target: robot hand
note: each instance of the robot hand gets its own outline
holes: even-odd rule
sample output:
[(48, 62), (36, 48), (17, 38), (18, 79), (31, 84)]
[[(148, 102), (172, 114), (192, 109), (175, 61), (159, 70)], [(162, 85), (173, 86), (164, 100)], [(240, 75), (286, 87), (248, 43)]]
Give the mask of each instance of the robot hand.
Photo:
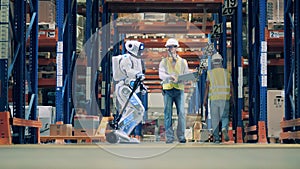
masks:
[(141, 82), (140, 86), (140, 90), (142, 94), (143, 95), (147, 93), (147, 87), (143, 84)]
[(137, 75), (136, 73), (136, 78), (141, 81), (143, 81), (145, 79), (145, 75), (142, 73), (138, 73)]

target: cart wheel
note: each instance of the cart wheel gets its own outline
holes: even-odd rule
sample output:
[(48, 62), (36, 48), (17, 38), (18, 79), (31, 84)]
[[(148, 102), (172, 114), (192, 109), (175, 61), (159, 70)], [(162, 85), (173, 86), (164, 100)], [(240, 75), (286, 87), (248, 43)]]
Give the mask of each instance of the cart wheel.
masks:
[(107, 133), (106, 136), (106, 140), (110, 143), (114, 144), (119, 142), (119, 136), (114, 133), (116, 132), (109, 132), (111, 133)]

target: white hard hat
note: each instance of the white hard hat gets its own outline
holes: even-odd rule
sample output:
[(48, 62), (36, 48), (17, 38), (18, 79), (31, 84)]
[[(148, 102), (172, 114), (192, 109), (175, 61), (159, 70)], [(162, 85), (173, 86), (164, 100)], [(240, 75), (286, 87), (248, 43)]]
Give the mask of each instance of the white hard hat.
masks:
[(213, 56), (212, 54), (212, 61), (217, 61), (218, 60), (222, 61), (223, 59), (221, 55), (217, 52), (217, 54), (216, 52)]
[(172, 46), (179, 47), (179, 44), (177, 40), (173, 38), (169, 38), (171, 39), (168, 39), (165, 45), (165, 47)]
[(130, 41), (126, 41), (125, 46), (125, 47), (128, 52), (136, 57), (140, 57), (140, 53), (139, 52), (143, 50), (144, 50), (144, 44), (138, 41), (134, 40), (128, 40)]

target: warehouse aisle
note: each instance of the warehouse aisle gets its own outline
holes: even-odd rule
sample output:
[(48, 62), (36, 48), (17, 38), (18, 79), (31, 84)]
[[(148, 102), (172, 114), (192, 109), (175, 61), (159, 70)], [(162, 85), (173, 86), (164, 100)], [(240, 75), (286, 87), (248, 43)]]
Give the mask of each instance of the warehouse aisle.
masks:
[[(53, 168), (58, 169), (62, 168), (67, 169), (88, 169), (92, 168), (99, 169), (116, 169), (120, 168), (131, 169), (166, 169), (170, 168), (175, 169), (188, 169), (201, 168), (208, 169), (212, 168), (221, 169), (225, 168), (236, 169), (254, 168), (291, 169), (295, 169), (299, 167), (300, 145), (264, 144), (245, 144), (223, 145), (205, 144), (195, 143), (167, 145), (163, 143), (144, 143), (136, 145), (123, 144), (113, 145), (107, 144), (95, 145), (97, 144), (89, 145), (26, 145), (0, 146), (0, 160), (1, 168), (6, 169), (42, 169), (51, 169)], [(146, 156), (135, 157), (133, 158), (132, 154), (143, 154)]]

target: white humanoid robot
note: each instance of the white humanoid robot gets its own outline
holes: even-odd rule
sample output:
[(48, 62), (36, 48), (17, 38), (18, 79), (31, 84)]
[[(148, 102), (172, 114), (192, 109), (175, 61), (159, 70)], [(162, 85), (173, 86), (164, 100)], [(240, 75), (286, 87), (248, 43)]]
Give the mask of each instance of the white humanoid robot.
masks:
[(114, 129), (114, 131), (106, 135), (106, 140), (111, 143), (123, 143), (121, 142), (130, 143), (139, 143), (139, 139), (131, 138), (129, 136), (132, 130), (142, 121), (144, 112), (145, 110), (141, 101), (135, 92), (139, 92), (144, 89), (141, 82), (146, 78), (142, 72), (141, 54), (144, 49), (144, 44), (140, 42), (131, 40), (126, 42), (125, 47), (128, 53), (112, 57), (112, 64), (113, 78), (116, 82), (115, 93), (117, 97), (117, 100), (120, 106), (118, 116), (115, 117), (111, 125)]

